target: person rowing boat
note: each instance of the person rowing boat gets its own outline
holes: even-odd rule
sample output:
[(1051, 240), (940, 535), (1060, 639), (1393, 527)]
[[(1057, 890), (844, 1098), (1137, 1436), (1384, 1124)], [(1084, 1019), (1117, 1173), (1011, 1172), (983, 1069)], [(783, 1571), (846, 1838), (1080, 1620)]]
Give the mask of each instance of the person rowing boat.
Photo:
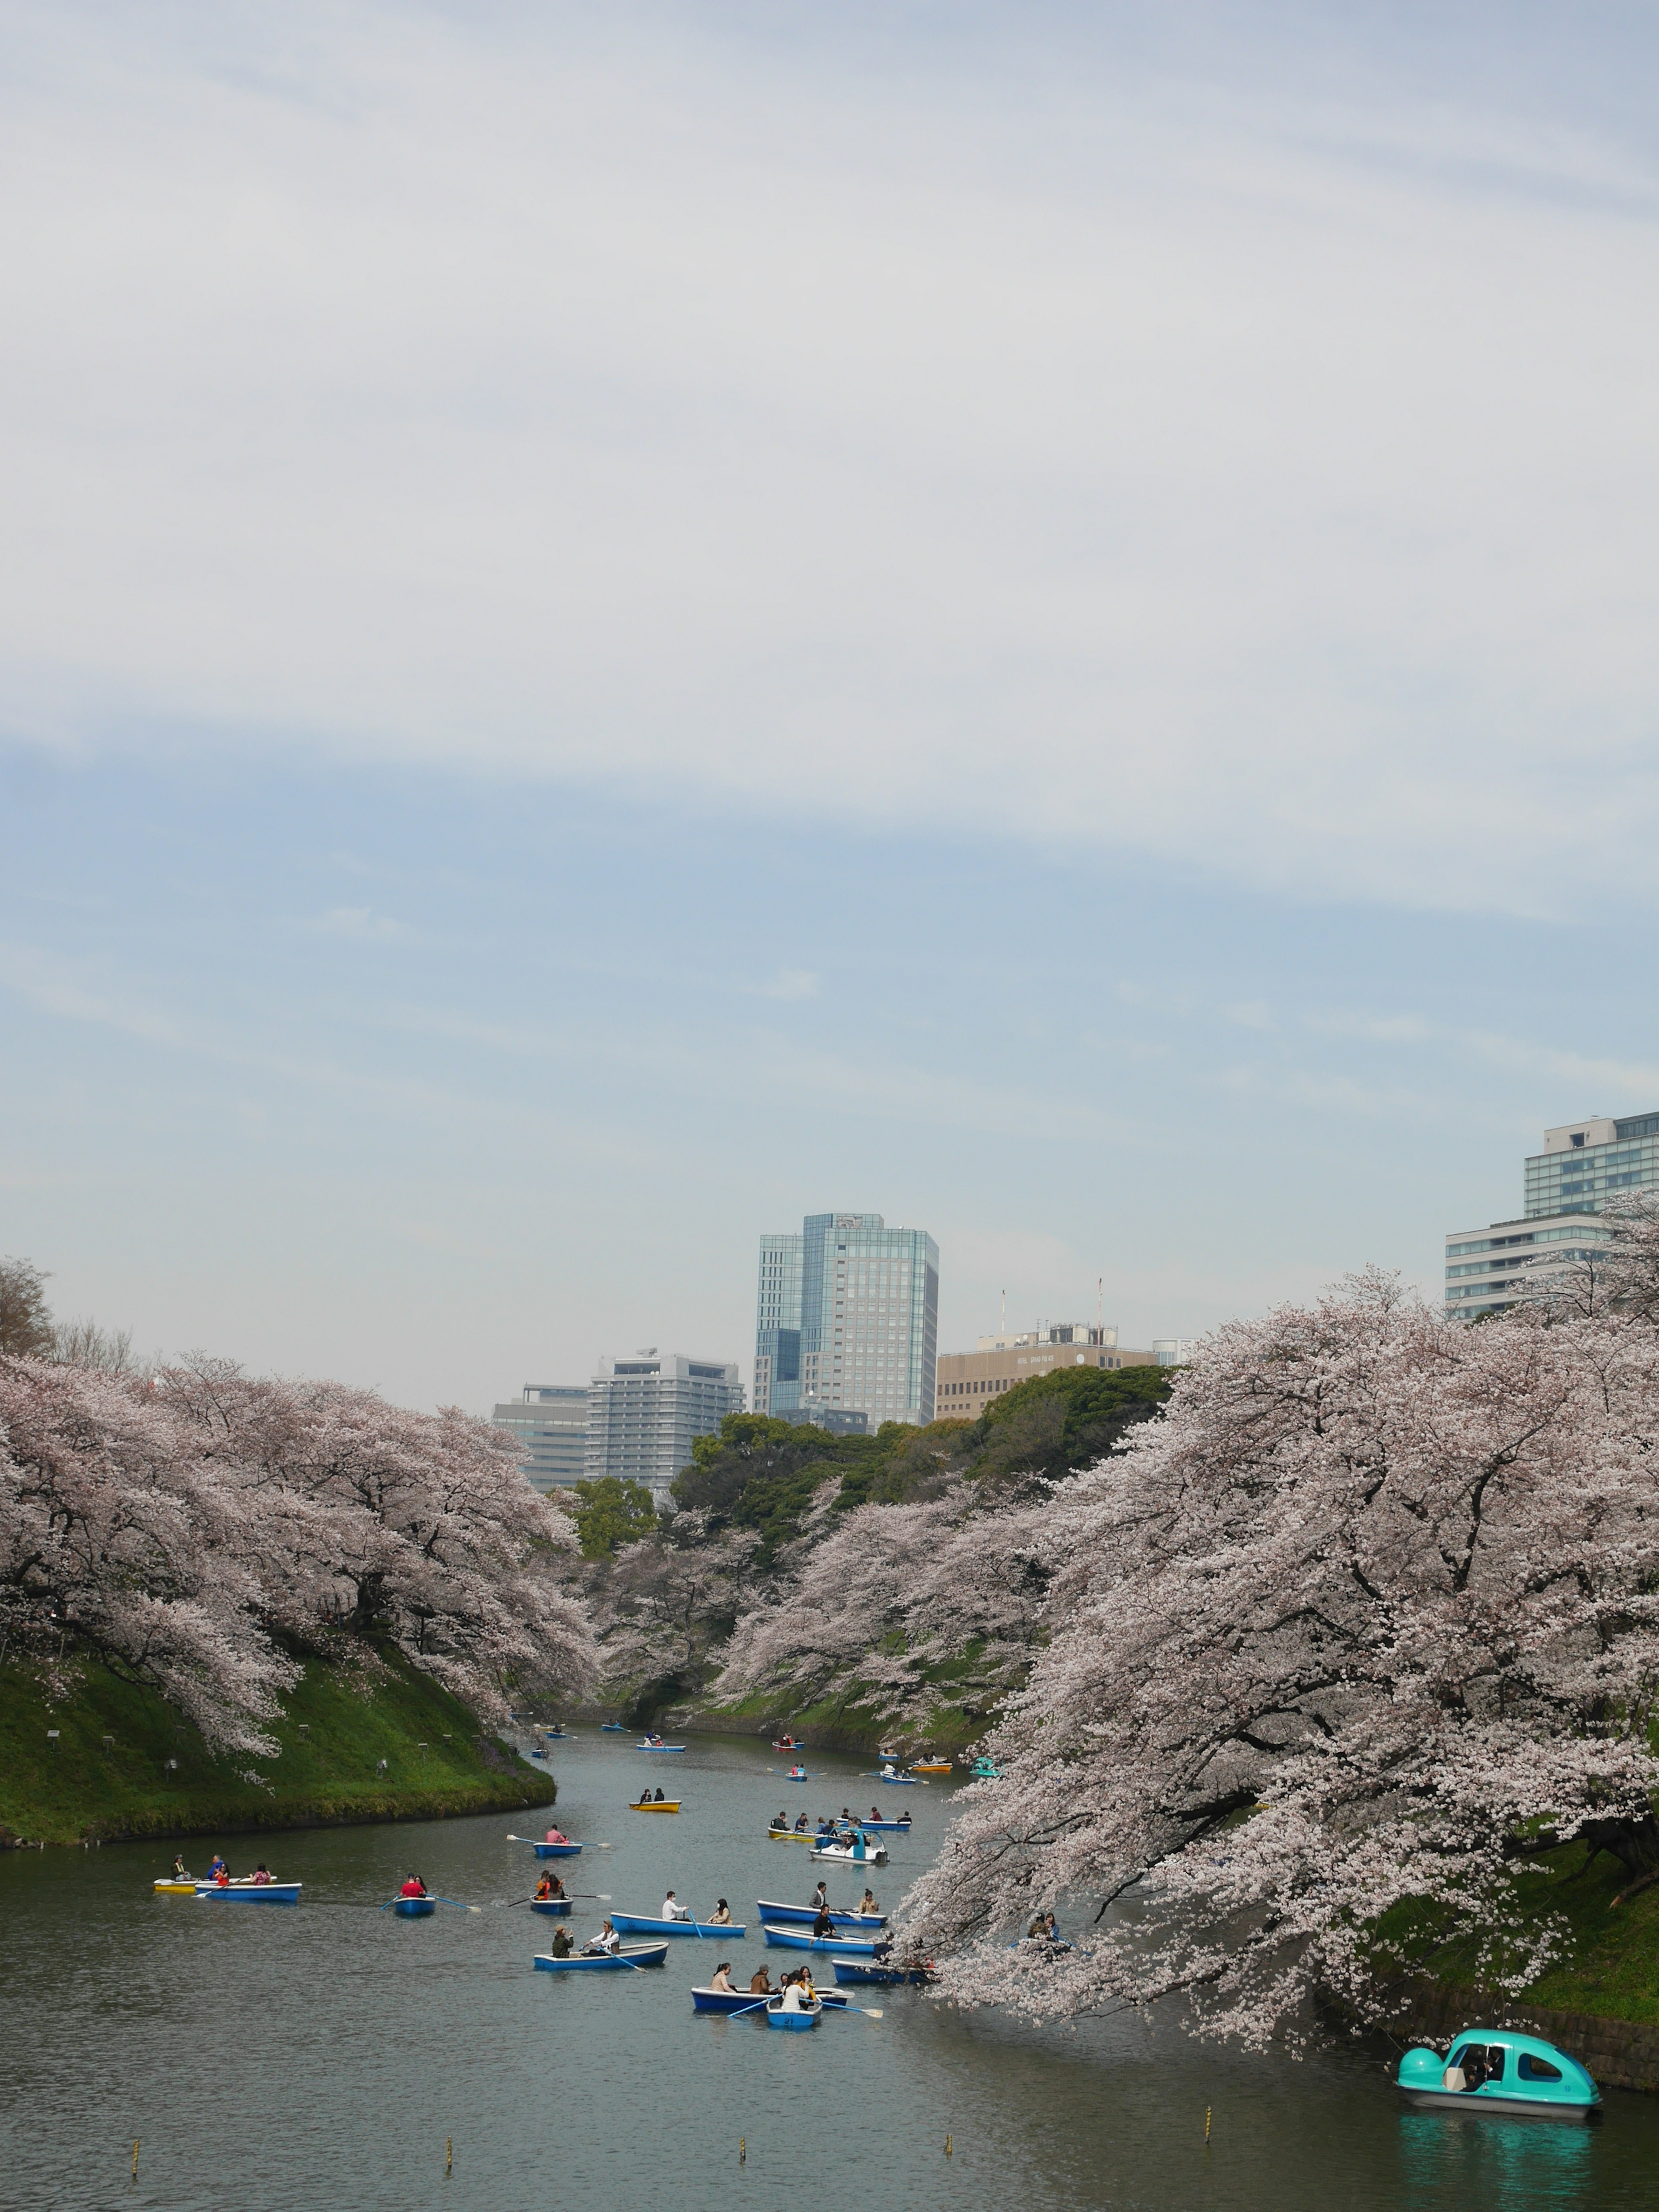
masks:
[(568, 1838), (556, 1827), (550, 1827), (546, 1833), (545, 1842), (550, 1844), (559, 1845), (568, 1844)]
[(621, 1940), (614, 1928), (611, 1917), (605, 1917), (599, 1934), (589, 1940), (583, 1948), (585, 1954), (616, 1955), (621, 1949)]
[(675, 1892), (671, 1888), (666, 1893), (659, 1917), (665, 1921), (690, 1921), (692, 1917), (689, 1909), (678, 1902)]
[(405, 1899), (424, 1899), (428, 1893), (423, 1880), (416, 1874), (411, 1873), (402, 1886), (399, 1894)]

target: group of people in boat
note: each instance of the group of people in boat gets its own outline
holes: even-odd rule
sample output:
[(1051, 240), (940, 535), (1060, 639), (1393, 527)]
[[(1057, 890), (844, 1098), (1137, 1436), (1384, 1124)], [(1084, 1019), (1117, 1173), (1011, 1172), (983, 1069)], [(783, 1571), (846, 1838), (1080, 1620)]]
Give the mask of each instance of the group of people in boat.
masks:
[(617, 1955), (622, 1948), (621, 1940), (610, 1917), (606, 1917), (598, 1935), (591, 1938), (577, 1951), (567, 1929), (562, 1923), (556, 1929), (550, 1946), (550, 1956), (559, 1959), (578, 1956)]
[(1042, 1941), (1060, 1949), (1069, 1949), (1073, 1947), (1060, 1936), (1055, 1914), (1051, 1911), (1038, 1913), (1033, 1919), (1027, 1931), (1027, 1940)]
[[(758, 2001), (781, 1994), (785, 2010), (810, 2009), (817, 2000), (809, 1967), (805, 1966), (784, 1975), (775, 1989), (770, 1981), (768, 1970), (763, 1964), (751, 1978), (748, 1993)], [(713, 1990), (724, 1994), (740, 1994), (731, 1979), (731, 1961), (721, 1961), (717, 1966), (708, 1986)]]
[(541, 1902), (564, 1899), (567, 1893), (561, 1878), (550, 1871), (544, 1871), (538, 1881), (535, 1894), (535, 1901)]
[(642, 1790), (641, 1799), (636, 1802), (641, 1807), (653, 1803), (666, 1802), (664, 1791), (660, 1787), (656, 1790), (653, 1796), (649, 1788)]
[[(693, 1917), (690, 1909), (678, 1902), (675, 1892), (672, 1888), (667, 1891), (659, 1917), (662, 1920), (693, 1923)], [(727, 1900), (722, 1897), (717, 1899), (716, 1906), (706, 1921), (695, 1924), (716, 1926), (729, 1926), (732, 1924), (732, 1916)]]
[(399, 1893), (404, 1899), (425, 1899), (428, 1893), (423, 1881), (417, 1874), (410, 1873), (402, 1886)]
[[(769, 1822), (769, 1832), (773, 1834), (811, 1834), (815, 1842), (849, 1840), (862, 1825), (866, 1816), (853, 1815), (848, 1808), (843, 1808), (840, 1816), (822, 1815), (814, 1822), (803, 1812), (792, 1823), (785, 1811), (780, 1810)], [(872, 1824), (882, 1825), (882, 1816), (878, 1806), (873, 1806), (867, 1818)]]
[[(225, 1859), (216, 1852), (204, 1879), (217, 1887), (229, 1887), (233, 1880)], [(244, 1879), (257, 1886), (270, 1886), (274, 1878), (263, 1861), (258, 1863), (252, 1875)], [(181, 1854), (175, 1854), (171, 1876), (174, 1881), (191, 1881), (196, 1878), (186, 1870)]]

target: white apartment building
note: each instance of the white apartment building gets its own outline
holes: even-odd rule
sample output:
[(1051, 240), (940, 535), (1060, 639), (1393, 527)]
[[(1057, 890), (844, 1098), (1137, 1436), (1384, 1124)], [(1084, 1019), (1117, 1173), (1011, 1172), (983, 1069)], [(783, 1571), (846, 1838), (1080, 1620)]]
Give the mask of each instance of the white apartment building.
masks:
[(690, 1462), (693, 1439), (717, 1430), (727, 1413), (744, 1411), (745, 1396), (737, 1363), (693, 1358), (681, 1354), (660, 1355), (651, 1346), (627, 1359), (602, 1359), (590, 1384), (583, 1478), (593, 1480), (611, 1474), (649, 1486), (659, 1509), (672, 1506), (668, 1486)]
[(584, 1477), (590, 1394), (589, 1387), (544, 1385), (526, 1385), (520, 1399), (495, 1404), (491, 1417), (493, 1424), (513, 1433), (520, 1448), (520, 1467), (532, 1488), (544, 1494), (553, 1489), (569, 1487)]

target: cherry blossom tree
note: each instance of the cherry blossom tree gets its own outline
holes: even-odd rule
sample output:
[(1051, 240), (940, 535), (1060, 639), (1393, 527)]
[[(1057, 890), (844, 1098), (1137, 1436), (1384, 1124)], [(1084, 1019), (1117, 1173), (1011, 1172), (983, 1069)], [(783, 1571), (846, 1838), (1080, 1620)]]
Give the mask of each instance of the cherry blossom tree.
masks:
[(715, 1693), (728, 1700), (769, 1689), (785, 1711), (834, 1699), (886, 1718), (912, 1717), (925, 1725), (927, 1707), (939, 1694), (930, 1671), (972, 1652), (975, 1678), (994, 1696), (1026, 1666), (1048, 1577), (1043, 1541), (1048, 1508), (1041, 1499), (987, 1508), (973, 1484), (957, 1480), (933, 1498), (907, 1505), (868, 1504), (843, 1516), (827, 1510), (836, 1486), (829, 1484), (786, 1564), (792, 1571), (781, 1589), (737, 1623)]
[(267, 1729), (299, 1669), (273, 1645), (260, 1624), (257, 1500), (191, 1452), (173, 1409), (140, 1383), (112, 1374), (25, 1358), (0, 1360), (0, 1656), (33, 1662), (52, 1689), (65, 1690), (75, 1654), (91, 1650), (114, 1670), (158, 1690), (216, 1747), (268, 1753), (276, 1747)]
[(578, 1541), (569, 1517), (529, 1488), (517, 1466), (514, 1445), (501, 1431), (453, 1407), (427, 1416), (392, 1406), (372, 1392), (332, 1382), (300, 1383), (253, 1380), (228, 1364), (205, 1361), (161, 1371), (156, 1383), (179, 1416), (191, 1423), (203, 1458), (223, 1467), (259, 1512), (263, 1587), (269, 1616), (293, 1637), (313, 1640), (323, 1620), (389, 1641), (487, 1717), (504, 1718), (513, 1693), (581, 1690), (593, 1677), (597, 1651), (577, 1583)]
[[(1449, 1321), (1374, 1273), (1351, 1280), (1318, 1303), (1220, 1330), (1179, 1382), (1166, 1417), (1056, 1492), (1042, 1553), (1054, 1575), (1042, 1615), (1049, 1640), (990, 1741), (1004, 1778), (973, 1786), (941, 1860), (906, 1901), (907, 1929), (945, 1959), (945, 1987), (962, 2002), (1004, 2002), (1039, 2017), (1139, 2003), (1182, 1991), (1200, 2023), (1255, 2041), (1287, 2027), (1315, 1988), (1337, 1992), (1362, 2018), (1377, 2007), (1379, 1982), (1455, 1937), (1490, 1985), (1522, 1988), (1566, 1941), (1550, 1914), (1521, 1910), (1537, 1855), (1574, 1838), (1616, 1854), (1634, 1885), (1659, 1872), (1650, 1730), (1659, 1663), (1659, 1224), (1632, 1216), (1600, 1277), (1474, 1328)], [(1071, 1952), (1017, 1938), (1040, 1907), (1073, 1913), (1086, 1898), (1096, 1923)]]

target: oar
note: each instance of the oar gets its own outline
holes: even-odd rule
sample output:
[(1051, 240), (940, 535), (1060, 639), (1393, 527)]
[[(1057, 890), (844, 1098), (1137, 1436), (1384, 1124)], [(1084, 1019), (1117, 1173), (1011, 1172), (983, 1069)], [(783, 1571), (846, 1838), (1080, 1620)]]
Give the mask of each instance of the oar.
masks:
[(518, 1905), (551, 1901), (612, 1901), (611, 1893), (566, 1893), (566, 1900), (545, 1900), (536, 1899), (522, 1899), (510, 1901), (507, 1909), (515, 1909)]
[(466, 1911), (481, 1912), (483, 1908), (470, 1905), (440, 1895), (434, 1894), (431, 1901), (448, 1905)]
[(769, 2000), (769, 1996), (763, 1996), (754, 2002), (737, 2008), (726, 2016), (733, 2018), (742, 2016), (756, 2009), (764, 2008)]
[[(534, 1844), (541, 1842), (542, 1839), (523, 1838), (509, 1832), (505, 1840)], [(589, 1849), (608, 1849), (613, 1847), (607, 1841), (599, 1843), (586, 1843), (583, 1847)]]

